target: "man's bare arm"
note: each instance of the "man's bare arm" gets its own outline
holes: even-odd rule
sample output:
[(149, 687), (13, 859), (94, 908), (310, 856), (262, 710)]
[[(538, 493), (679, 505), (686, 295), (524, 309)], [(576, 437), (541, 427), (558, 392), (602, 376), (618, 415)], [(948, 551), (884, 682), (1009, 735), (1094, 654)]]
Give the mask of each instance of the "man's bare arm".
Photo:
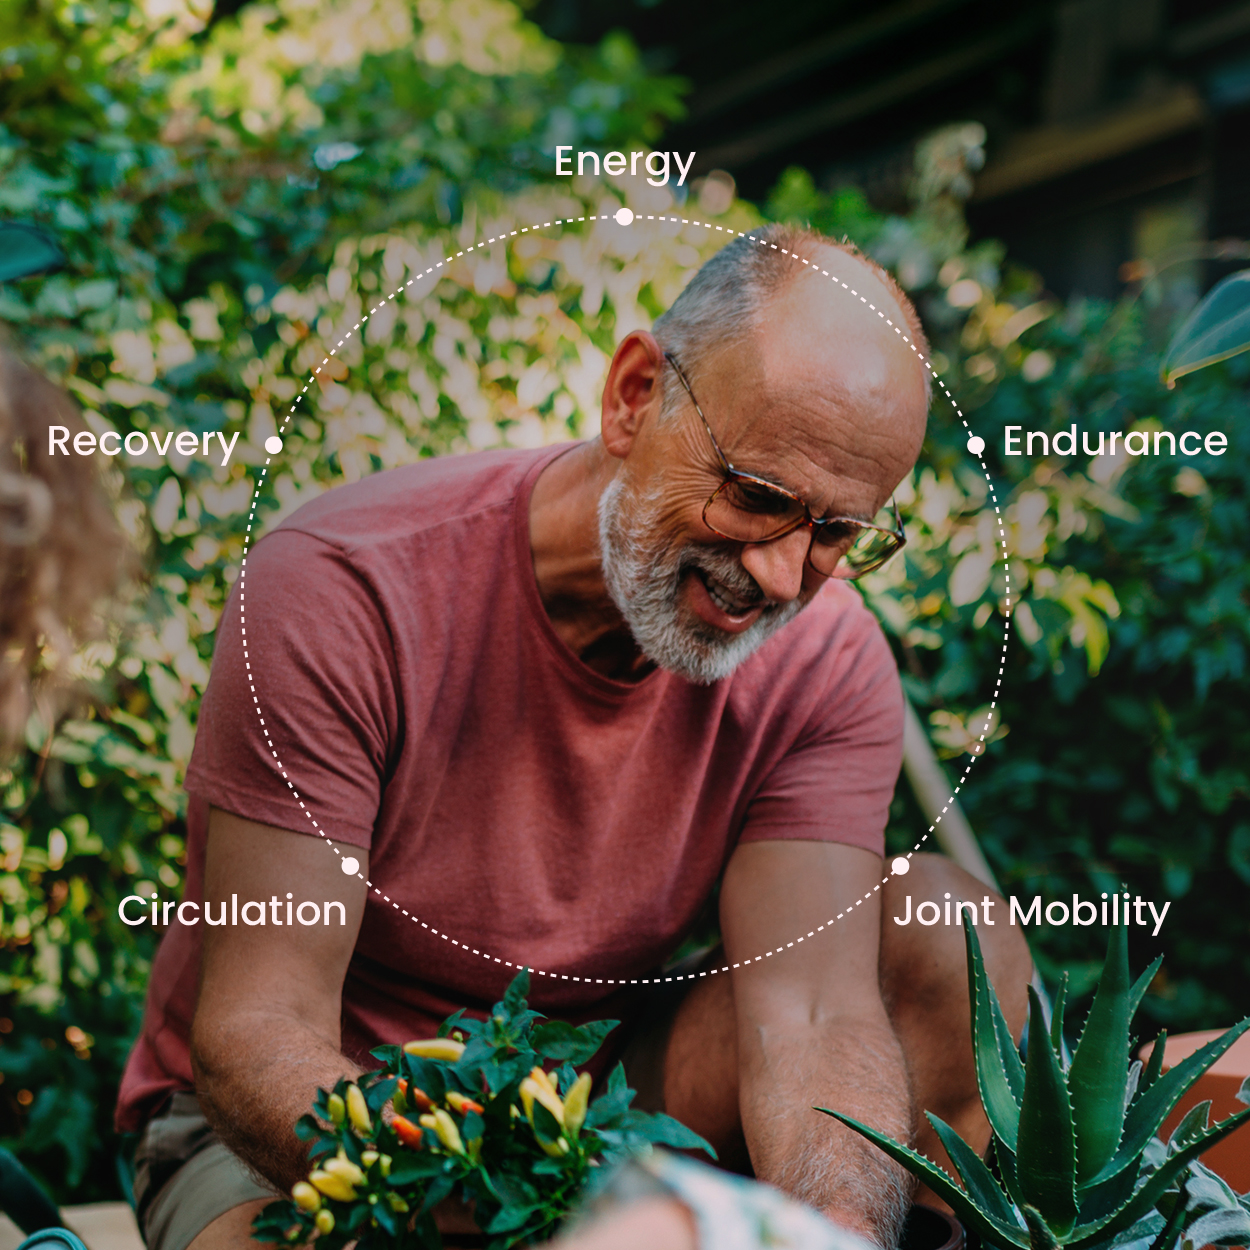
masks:
[[(266, 925), (205, 927), (200, 989), (191, 1035), (192, 1064), (198, 1098), (210, 1123), (229, 1147), (261, 1174), (286, 1191), (308, 1171), (304, 1148), (292, 1131), (297, 1118), (309, 1111), (317, 1087), (330, 1088), (343, 1075), (355, 1076), (361, 1070), (340, 1054), (341, 989), (360, 927), (367, 894), (363, 881), (340, 870), (341, 859), (318, 838), (270, 827), (213, 808), (210, 816), (206, 858), (205, 898), (217, 904), (233, 895), (265, 901)], [(343, 902), (347, 924), (339, 925), (336, 911), (329, 925), (286, 925), (286, 893), (295, 901)], [(274, 925), (269, 900), (278, 897), (280, 924)], [(353, 849), (367, 877), (367, 854)]]
[[(859, 848), (815, 842), (749, 842), (736, 850), (726, 871), (720, 901), (722, 929), (729, 962), (753, 961), (733, 972), (742, 1124), (756, 1175), (823, 1211), (833, 1220), (885, 1246), (894, 1245), (912, 1188), (905, 1172), (859, 1136), (811, 1108), (820, 1105), (843, 1111), (904, 1141), (912, 1136), (913, 1112), (904, 1057), (881, 998), (879, 976), (880, 893), (872, 891), (884, 875), (880, 858)], [(754, 957), (791, 942), (794, 946), (754, 963)], [(848, 914), (828, 927), (827, 923), (840, 912)]]

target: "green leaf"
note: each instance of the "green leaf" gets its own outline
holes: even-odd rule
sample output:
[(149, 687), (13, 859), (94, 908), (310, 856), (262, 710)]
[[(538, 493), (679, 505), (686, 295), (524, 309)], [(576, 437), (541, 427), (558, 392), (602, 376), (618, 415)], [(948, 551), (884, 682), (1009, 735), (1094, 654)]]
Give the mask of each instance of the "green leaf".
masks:
[(991, 1217), (1009, 1226), (1015, 1222), (1015, 1215), (1010, 1201), (980, 1156), (948, 1125), (933, 1113), (925, 1113), (955, 1166), (970, 1197)]
[[(976, 926), (964, 925), (968, 968), (975, 1064), (982, 1103), (993, 1130), (1009, 1149), (1016, 1151), (1021, 1097), (1024, 1083), (1019, 1058), (1014, 1049), (996, 996), (985, 972)], [(1003, 1034), (1007, 1034), (1008, 1049), (1003, 1046)]]
[(561, 1126), (554, 1116), (542, 1103), (535, 1101), (532, 1108), (533, 1118), (532, 1122), (535, 1135), (539, 1140), (548, 1144), (554, 1144), (561, 1135), (563, 1131)]
[(1045, 1025), (1043, 1008), (1035, 989), (1029, 986), (1030, 1015), (1025, 1087), (1020, 1113), (1017, 1155), (1019, 1185), (1026, 1202), (1040, 1211), (1050, 1229), (1060, 1236), (1066, 1235), (1076, 1223), (1077, 1209), (1075, 1186), (1076, 1151), (1072, 1107), (1057, 1056)]
[(1160, 1076), (1166, 1049), (1167, 1029), (1162, 1029), (1159, 1034), (1153, 1046), (1133, 1101), (1139, 1100), (1147, 1090), (1153, 1086)]
[(566, 1061), (576, 1064), (586, 1063), (600, 1048), (606, 1036), (618, 1025), (620, 1021), (606, 1020), (593, 1022), (580, 1026), (574, 1026), (562, 1021), (549, 1021), (535, 1028), (531, 1036), (532, 1045), (538, 1054), (557, 1061)]
[(635, 1111), (629, 1113), (625, 1127), (653, 1144), (667, 1145), (677, 1149), (702, 1150), (715, 1160), (717, 1155), (713, 1147), (703, 1138), (676, 1119), (664, 1113), (652, 1113)]
[(1201, 300), (1174, 336), (1165, 353), (1161, 373), (1164, 381), (1171, 387), (1180, 376), (1230, 357), (1250, 348), (1250, 270), (1244, 270), (1224, 278)]
[(1250, 1120), (1250, 1108), (1225, 1119), (1162, 1164), (1134, 1194), (1130, 1201), (1114, 1216), (1077, 1226), (1066, 1243), (1068, 1250), (1083, 1250), (1100, 1244), (1113, 1234), (1128, 1226), (1154, 1206), (1179, 1175), (1196, 1159), (1216, 1142), (1222, 1139)]
[(1114, 1155), (1123, 1131), (1125, 1090), (1128, 1070), (1130, 995), (1126, 927), (1112, 926), (1107, 954), (1090, 1010), (1068, 1074), (1068, 1083), (1076, 1142), (1077, 1180), (1083, 1182), (1098, 1174)]
[(530, 991), (530, 976), (529, 969), (525, 968), (515, 976), (509, 985), (502, 1000), (497, 1006), (506, 1016), (511, 1017), (526, 1010), (528, 995)]
[(1187, 1112), (1171, 1134), (1168, 1144), (1171, 1150), (1180, 1150), (1192, 1141), (1197, 1139), (1208, 1129), (1208, 1117), (1213, 1101), (1209, 1099), (1197, 1104)]
[(1025, 1250), (1029, 1245), (1028, 1237), (1019, 1226), (1002, 1224), (985, 1212), (939, 1167), (923, 1156), (874, 1129), (850, 1117), (823, 1107), (814, 1107), (819, 1111), (836, 1119), (866, 1138), (924, 1183), (954, 1210), (964, 1224), (995, 1245), (1005, 1245)]
[(1129, 1108), (1119, 1150), (1100, 1172), (1082, 1187), (1093, 1188), (1136, 1162), (1149, 1141), (1154, 1137), (1163, 1121), (1184, 1094), (1214, 1062), (1250, 1028), (1250, 1016), (1211, 1042), (1202, 1047), (1156, 1080)]
[(1062, 1060), (1063, 1050), (1063, 1022), (1069, 978), (1069, 973), (1064, 971), (1052, 1009), (1051, 1028), (1051, 1039), (1053, 1047)]
[(391, 1188), (401, 1188), (440, 1174), (443, 1170), (444, 1160), (441, 1156), (426, 1152), (418, 1153), (405, 1151), (401, 1156), (395, 1158), (387, 1182)]
[(1160, 955), (1150, 964), (1133, 985), (1129, 997), (1129, 1017), (1131, 1021), (1151, 983), (1161, 967), (1164, 957)]
[(54, 239), (40, 227), (28, 223), (7, 222), (0, 224), (0, 282), (13, 280), (60, 267), (66, 257)]

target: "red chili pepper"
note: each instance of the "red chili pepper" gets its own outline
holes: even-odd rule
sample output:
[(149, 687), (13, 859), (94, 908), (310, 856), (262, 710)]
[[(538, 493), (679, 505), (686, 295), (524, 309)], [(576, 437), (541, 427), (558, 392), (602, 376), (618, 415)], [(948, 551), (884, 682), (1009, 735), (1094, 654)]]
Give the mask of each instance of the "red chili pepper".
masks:
[(391, 1124), (401, 1143), (414, 1149), (420, 1147), (423, 1139), (423, 1130), (404, 1117), (396, 1115), (392, 1119)]
[(418, 1087), (409, 1085), (407, 1079), (399, 1079), (398, 1088), (407, 1100), (421, 1112), (430, 1112), (435, 1105), (432, 1099)]

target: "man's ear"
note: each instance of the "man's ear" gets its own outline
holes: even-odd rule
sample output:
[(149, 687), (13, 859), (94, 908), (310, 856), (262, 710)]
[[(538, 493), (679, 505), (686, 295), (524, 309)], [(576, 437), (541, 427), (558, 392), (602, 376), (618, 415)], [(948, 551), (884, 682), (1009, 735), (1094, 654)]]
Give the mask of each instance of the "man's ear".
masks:
[(647, 420), (658, 415), (662, 388), (660, 377), (664, 363), (663, 352), (654, 336), (645, 331), (635, 331), (628, 335), (617, 348), (604, 387), (602, 403), (601, 438), (605, 448), (614, 458), (625, 459)]

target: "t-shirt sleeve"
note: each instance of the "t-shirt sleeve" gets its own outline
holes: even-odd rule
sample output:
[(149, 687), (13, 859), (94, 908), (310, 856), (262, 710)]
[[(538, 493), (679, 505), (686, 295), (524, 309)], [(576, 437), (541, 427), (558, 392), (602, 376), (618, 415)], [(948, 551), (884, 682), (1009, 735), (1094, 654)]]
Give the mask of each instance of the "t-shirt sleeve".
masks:
[(391, 639), (383, 611), (366, 579), (337, 547), (294, 529), (277, 529), (256, 546), (232, 592), (220, 622), (208, 687), (203, 701), (186, 789), (217, 807), (258, 822), (368, 848), (399, 734), (398, 682)]
[(883, 855), (884, 832), (902, 760), (903, 696), (894, 658), (876, 619), (859, 603), (845, 616), (825, 657), (827, 679), (816, 686), (821, 693), (801, 733), (757, 789), (748, 808), (740, 841), (791, 840), (827, 841), (860, 847)]

